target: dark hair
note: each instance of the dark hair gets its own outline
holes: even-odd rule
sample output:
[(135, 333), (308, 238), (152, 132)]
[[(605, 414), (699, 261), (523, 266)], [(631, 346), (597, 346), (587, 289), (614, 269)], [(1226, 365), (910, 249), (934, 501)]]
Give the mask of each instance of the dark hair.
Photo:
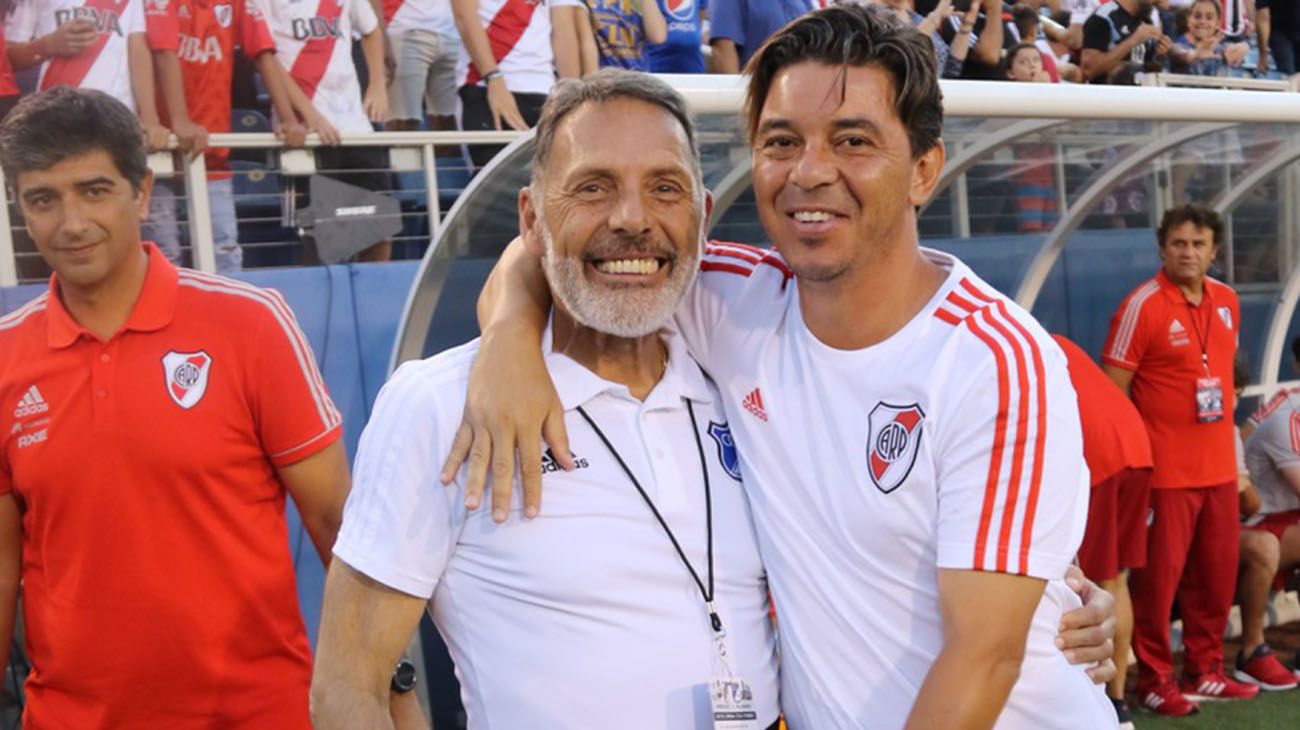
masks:
[(895, 112), (907, 130), (913, 159), (938, 144), (942, 132), (943, 110), (934, 48), (929, 38), (897, 18), (894, 13), (861, 6), (832, 6), (795, 19), (769, 38), (750, 60), (745, 70), (750, 76), (746, 105), (750, 140), (756, 136), (759, 119), (773, 80), (786, 67), (806, 62), (842, 66), (842, 84), (847, 82), (847, 67), (874, 65), (889, 73), (893, 83)]
[(1013, 21), (1022, 39), (1028, 39), (1032, 41), (1036, 35), (1036, 30), (1039, 23), (1039, 14), (1036, 9), (1028, 5), (1017, 3), (1010, 8)]
[(545, 102), (535, 131), (532, 165), (535, 177), (543, 171), (548, 161), (555, 133), (562, 120), (571, 113), (587, 103), (602, 103), (620, 99), (632, 99), (658, 106), (674, 116), (684, 131), (689, 149), (690, 165), (698, 180), (700, 175), (695, 126), (684, 98), (676, 90), (654, 75), (614, 68), (606, 68), (580, 79), (566, 79), (557, 84)]
[(1198, 228), (1209, 228), (1212, 233), (1212, 245), (1219, 245), (1224, 238), (1224, 224), (1221, 216), (1214, 210), (1205, 206), (1193, 204), (1186, 204), (1170, 209), (1165, 213), (1157, 230), (1157, 237), (1158, 245), (1163, 248), (1167, 235), (1172, 228), (1190, 222)]
[(1250, 378), (1248, 370), (1248, 364), (1245, 354), (1239, 351), (1234, 358), (1233, 367), (1233, 384), (1234, 390), (1247, 387), (1250, 383)]
[(1033, 42), (1020, 42), (1008, 49), (999, 66), (1000, 75), (1004, 78), (1009, 78), (1011, 67), (1012, 67), (1019, 52), (1026, 49), (1030, 49), (1039, 54), (1040, 58), (1042, 57), (1042, 52)]
[(35, 170), (45, 170), (66, 159), (101, 150), (110, 156), (120, 174), (138, 191), (148, 170), (143, 134), (135, 115), (122, 103), (106, 93), (60, 86), (23, 98), (0, 125), (0, 166), (16, 191), (19, 173)]

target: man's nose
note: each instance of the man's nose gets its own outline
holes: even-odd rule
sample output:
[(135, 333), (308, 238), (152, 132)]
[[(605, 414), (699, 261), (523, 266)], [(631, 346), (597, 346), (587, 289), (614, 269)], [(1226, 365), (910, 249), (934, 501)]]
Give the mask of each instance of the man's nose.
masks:
[(649, 233), (650, 227), (648, 211), (642, 196), (638, 190), (628, 190), (620, 195), (610, 215), (609, 225), (612, 230), (628, 235), (637, 236)]
[(830, 151), (827, 145), (815, 142), (810, 142), (803, 147), (791, 173), (790, 179), (792, 183), (805, 190), (811, 190), (834, 181), (837, 175)]

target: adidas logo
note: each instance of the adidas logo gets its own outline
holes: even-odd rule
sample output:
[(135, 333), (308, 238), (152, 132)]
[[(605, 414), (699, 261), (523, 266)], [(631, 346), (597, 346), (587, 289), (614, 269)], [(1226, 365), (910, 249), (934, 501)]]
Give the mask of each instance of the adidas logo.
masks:
[[(551, 449), (547, 448), (544, 452), (541, 463), (541, 473), (546, 474), (564, 470), (557, 461)], [(589, 467), (589, 461), (574, 454), (573, 459), (575, 465), (575, 469), (583, 469)]]
[(36, 386), (32, 385), (26, 392), (18, 404), (14, 412), (15, 419), (47, 412), (49, 409), (49, 405), (43, 398)]
[(763, 403), (759, 388), (756, 388), (742, 399), (742, 406), (750, 413), (765, 423), (768, 419)]
[(1172, 335), (1183, 334), (1186, 330), (1179, 320), (1174, 319), (1169, 328), (1169, 333)]

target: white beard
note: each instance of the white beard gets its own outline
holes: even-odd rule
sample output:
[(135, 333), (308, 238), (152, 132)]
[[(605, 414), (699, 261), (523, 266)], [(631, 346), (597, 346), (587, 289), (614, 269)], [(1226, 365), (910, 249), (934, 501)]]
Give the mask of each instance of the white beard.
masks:
[[(677, 308), (697, 273), (699, 257), (698, 248), (687, 257), (680, 257), (667, 264), (672, 267), (665, 282), (659, 287), (628, 286), (614, 287), (593, 284), (585, 278), (585, 263), (576, 257), (555, 255), (553, 236), (541, 218), (539, 210), (538, 226), (546, 249), (542, 259), (545, 276), (555, 300), (582, 325), (599, 332), (623, 338), (639, 338), (658, 331), (670, 324)], [(702, 240), (704, 221), (702, 221), (700, 236), (697, 240)]]

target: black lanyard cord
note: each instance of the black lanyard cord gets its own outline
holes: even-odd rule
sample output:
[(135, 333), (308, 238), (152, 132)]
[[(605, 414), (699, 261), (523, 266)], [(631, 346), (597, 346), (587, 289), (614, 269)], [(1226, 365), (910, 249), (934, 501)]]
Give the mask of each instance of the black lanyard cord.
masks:
[(711, 492), (708, 468), (692, 405), (689, 399), (684, 399), (691, 422), (700, 461), (705, 493), (707, 548), (707, 588), (694, 568), (668, 524), (623, 458), (596, 423), (580, 405), (576, 408), (615, 459), (647, 505), (669, 539), (700, 591), (706, 605), (713, 630), (719, 634), (723, 633), (723, 623), (713, 604), (714, 590), (714, 573)]
[[(1201, 315), (1199, 311), (1199, 305), (1194, 305), (1184, 296), (1189, 309), (1194, 331), (1201, 349), (1203, 366), (1210, 375), (1208, 357), (1208, 338), (1213, 328), (1214, 313), (1213, 302), (1209, 303), (1209, 310), (1204, 335), (1200, 326)], [(1202, 291), (1202, 301), (1204, 304), (1208, 292)]]

